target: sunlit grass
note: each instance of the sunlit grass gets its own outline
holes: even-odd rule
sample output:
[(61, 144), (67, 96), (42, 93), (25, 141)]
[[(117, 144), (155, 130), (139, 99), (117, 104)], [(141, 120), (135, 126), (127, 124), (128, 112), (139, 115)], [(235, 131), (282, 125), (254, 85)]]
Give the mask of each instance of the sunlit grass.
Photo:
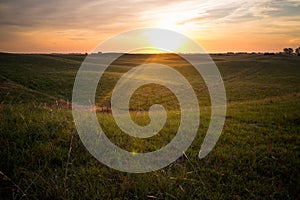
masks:
[[(70, 100), (72, 81), (83, 57), (57, 56), (1, 55), (0, 80), (1, 103), (0, 108), (0, 141), (1, 149), (0, 153), (1, 163), (0, 167), (1, 185), (0, 194), (2, 199), (177, 199), (297, 199), (299, 188), (299, 168), (300, 96), (299, 86), (300, 62), (298, 57), (254, 56), (214, 56), (225, 82), (228, 101), (228, 108), (224, 130), (216, 146), (208, 156), (200, 161), (197, 156), (209, 123), (210, 105), (206, 89), (192, 72), (193, 70), (175, 62), (172, 57), (159, 57), (180, 70), (193, 85), (200, 101), (201, 123), (198, 133), (194, 141), (183, 157), (174, 163), (160, 170), (144, 174), (132, 174), (116, 171), (98, 162), (83, 146), (74, 126), (71, 110), (63, 104), (56, 105), (55, 99)], [(149, 124), (148, 108), (154, 103), (161, 103), (167, 110), (168, 119), (162, 131), (156, 136), (146, 139), (139, 139), (131, 137), (120, 130), (115, 123), (110, 113), (99, 112), (97, 116), (103, 129), (110, 140), (124, 149), (136, 153), (154, 151), (166, 145), (175, 135), (179, 124), (180, 114), (176, 99), (169, 91), (162, 87), (149, 85), (137, 90), (131, 100), (131, 117), (137, 124), (144, 125)], [(143, 62), (142, 58), (135, 57), (135, 62), (124, 69), (120, 66), (112, 67), (103, 78), (105, 85), (99, 86), (97, 103), (101, 106), (108, 105), (108, 100), (99, 98), (104, 94), (109, 97), (111, 86), (120, 76), (136, 63)]]

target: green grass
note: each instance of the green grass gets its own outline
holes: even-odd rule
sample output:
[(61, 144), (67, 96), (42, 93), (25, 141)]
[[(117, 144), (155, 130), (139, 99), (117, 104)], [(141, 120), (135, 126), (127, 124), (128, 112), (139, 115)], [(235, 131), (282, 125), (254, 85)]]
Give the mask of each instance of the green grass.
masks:
[[(0, 156), (1, 160), (0, 171), (1, 180), (0, 199), (7, 199), (299, 199), (300, 185), (299, 181), (300, 151), (300, 57), (292, 56), (274, 56), (252, 55), (227, 56), (217, 55), (213, 56), (224, 80), (227, 94), (228, 106), (226, 121), (221, 137), (212, 152), (202, 160), (197, 159), (197, 155), (209, 124), (210, 105), (207, 90), (200, 77), (196, 75), (191, 67), (172, 55), (127, 55), (121, 58), (108, 69), (100, 81), (96, 98), (97, 105), (102, 106), (108, 105), (114, 83), (127, 71), (138, 64), (155, 60), (170, 65), (185, 75), (196, 91), (200, 103), (201, 115), (201, 125), (196, 138), (186, 153), (187, 157), (183, 162), (176, 162), (158, 171), (142, 174), (133, 174), (116, 171), (100, 163), (90, 155), (81, 142), (74, 126), (71, 110), (60, 104), (56, 106), (56, 100), (71, 101), (73, 81), (84, 56), (66, 55), (30, 55), (0, 54), (0, 143), (1, 147)], [(168, 120), (161, 132), (152, 138), (146, 139), (136, 139), (125, 134), (117, 127), (110, 114), (99, 113), (98, 118), (109, 139), (128, 151), (143, 152), (153, 151), (165, 145), (175, 136), (179, 121), (178, 107), (175, 97), (165, 88), (153, 85), (149, 85), (137, 90), (131, 100), (132, 117), (139, 124), (147, 124), (149, 120), (146, 111), (154, 103), (162, 103), (168, 109)]]

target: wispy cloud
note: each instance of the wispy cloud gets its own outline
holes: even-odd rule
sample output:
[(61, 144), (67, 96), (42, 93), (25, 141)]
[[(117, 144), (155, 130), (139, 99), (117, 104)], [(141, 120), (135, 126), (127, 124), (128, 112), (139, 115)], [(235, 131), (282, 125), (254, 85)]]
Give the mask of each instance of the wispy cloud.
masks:
[[(96, 0), (87, 1), (75, 0), (54, 0), (50, 1), (34, 0), (0, 0), (0, 51), (23, 51), (31, 43), (42, 48), (36, 49), (55, 50), (55, 48), (61, 49), (63, 45), (49, 48), (48, 49), (47, 44), (48, 43), (37, 37), (43, 37), (48, 39), (50, 44), (57, 43), (65, 43), (67, 44), (77, 42), (76, 49), (86, 51), (98, 42), (120, 32), (135, 28), (154, 26), (177, 29), (194, 37), (199, 39), (213, 37), (217, 40), (223, 40), (232, 35), (239, 35), (243, 34), (248, 37), (251, 33), (257, 37), (268, 34), (280, 36), (285, 36), (287, 40), (298, 41), (300, 24), (299, 20), (300, 0), (199, 0), (184, 1), (178, 0), (123, 0), (125, 1), (109, 0), (102, 1)], [(84, 43), (79, 41), (89, 41), (89, 46)], [(67, 50), (73, 49), (70, 46)]]

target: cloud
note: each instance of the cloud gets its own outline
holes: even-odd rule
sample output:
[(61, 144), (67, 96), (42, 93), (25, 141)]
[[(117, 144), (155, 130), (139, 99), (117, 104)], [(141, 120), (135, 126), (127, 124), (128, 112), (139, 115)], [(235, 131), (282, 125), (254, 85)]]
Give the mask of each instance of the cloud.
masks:
[(158, 5), (167, 5), (174, 1), (166, 1), (163, 3), (157, 0), (145, 1), (122, 1), (122, 2), (114, 0), (102, 1), (94, 0), (85, 2), (80, 0), (54, 0), (48, 1), (28, 0), (1, 1), (0, 5), (1, 13), (0, 24), (4, 26), (21, 26), (25, 28), (35, 27), (46, 28), (75, 29), (73, 28), (96, 29), (100, 29), (112, 27), (114, 25), (118, 27), (120, 26), (131, 25), (127, 22), (144, 23), (139, 20), (139, 13), (145, 9), (149, 9)]
[[(245, 33), (262, 34), (284, 34), (294, 39), (299, 32), (299, 20), (294, 20), (300, 17), (300, 0), (193, 0), (189, 1), (173, 0), (126, 0), (122, 1), (112, 0), (92, 0), (88, 1), (76, 0), (53, 0), (49, 1), (37, 0), (0, 0), (0, 50), (8, 47), (10, 43), (14, 43), (36, 37), (56, 38), (68, 40), (76, 41), (81, 40), (91, 40), (99, 42), (99, 38), (104, 39), (117, 33), (135, 28), (147, 27), (152, 26), (181, 27), (194, 35), (205, 32), (209, 38), (212, 33), (215, 37), (220, 37), (224, 38), (224, 34), (241, 34)], [(288, 27), (290, 31), (283, 29)], [(6, 47), (2, 46), (5, 41)], [(192, 26), (186, 26), (192, 23)]]
[(110, 1), (110, 4), (105, 2), (91, 1), (88, 3), (83, 3), (77, 0), (73, 1), (68, 0), (66, 1), (60, 1), (56, 0), (52, 1), (42, 1), (26, 0), (28, 1), (9, 2), (5, 3), (1, 3), (1, 10), (2, 16), (0, 20), (0, 24), (6, 26), (19, 26), (25, 28), (41, 28), (78, 29), (76, 28), (93, 29), (98, 28), (106, 25), (125, 23), (127, 19), (131, 19), (135, 16), (133, 16), (129, 6), (114, 6), (114, 1)]

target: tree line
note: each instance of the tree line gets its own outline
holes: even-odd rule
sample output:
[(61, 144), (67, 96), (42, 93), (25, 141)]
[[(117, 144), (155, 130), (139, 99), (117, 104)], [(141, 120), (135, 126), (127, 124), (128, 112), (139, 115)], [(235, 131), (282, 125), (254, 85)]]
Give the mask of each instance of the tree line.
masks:
[[(294, 53), (294, 49), (292, 48), (284, 48), (283, 51), (284, 53), (289, 54), (290, 54), (290, 55)], [(300, 47), (299, 47), (295, 49), (295, 54), (299, 56), (300, 56)]]

